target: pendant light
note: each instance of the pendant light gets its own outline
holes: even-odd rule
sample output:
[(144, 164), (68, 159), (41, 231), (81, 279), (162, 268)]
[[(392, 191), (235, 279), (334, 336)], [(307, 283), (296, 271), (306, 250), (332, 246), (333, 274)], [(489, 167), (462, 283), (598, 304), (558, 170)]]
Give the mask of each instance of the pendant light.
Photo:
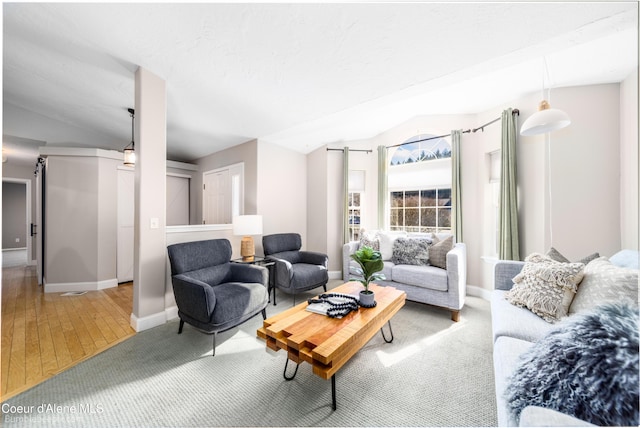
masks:
[[(568, 115), (562, 110), (551, 108), (550, 104), (544, 97), (544, 79), (545, 75), (543, 72), (543, 88), (542, 92), (543, 100), (539, 103), (538, 111), (528, 118), (523, 124), (519, 133), (524, 136), (529, 136), (543, 134), (561, 129), (569, 125), (571, 121)], [(544, 61), (544, 66), (546, 74), (548, 75), (548, 71), (546, 62), (546, 58)], [(550, 89), (548, 89), (548, 99), (550, 99)]]
[(123, 151), (124, 155), (124, 165), (129, 166), (135, 166), (136, 156), (135, 152), (134, 133), (134, 109), (130, 108), (128, 110), (132, 119), (132, 131), (131, 142), (125, 147)]

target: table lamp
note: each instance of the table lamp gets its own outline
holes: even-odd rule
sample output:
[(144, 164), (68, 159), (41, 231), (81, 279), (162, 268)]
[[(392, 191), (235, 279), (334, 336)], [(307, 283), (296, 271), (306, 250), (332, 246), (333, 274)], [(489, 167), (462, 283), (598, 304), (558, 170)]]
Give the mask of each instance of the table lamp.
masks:
[(253, 237), (250, 235), (258, 235), (262, 234), (262, 225), (263, 223), (261, 215), (243, 215), (234, 217), (233, 222), (233, 231), (234, 235), (243, 236), (241, 240), (241, 254), (243, 261), (253, 261), (255, 254), (255, 249)]

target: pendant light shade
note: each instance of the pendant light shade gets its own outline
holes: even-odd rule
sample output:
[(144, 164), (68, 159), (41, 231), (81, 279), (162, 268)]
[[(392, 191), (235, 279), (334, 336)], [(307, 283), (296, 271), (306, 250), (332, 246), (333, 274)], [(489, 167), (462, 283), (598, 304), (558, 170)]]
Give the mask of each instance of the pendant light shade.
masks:
[(129, 108), (128, 110), (131, 116), (132, 120), (132, 133), (131, 142), (125, 147), (123, 151), (124, 157), (124, 165), (129, 166), (135, 166), (136, 156), (135, 152), (134, 133), (134, 109)]
[(562, 110), (550, 108), (549, 104), (546, 100), (542, 100), (539, 105), (538, 111), (528, 118), (523, 124), (521, 128), (520, 134), (524, 136), (529, 136), (542, 134), (561, 129), (569, 125), (571, 121), (568, 115)]

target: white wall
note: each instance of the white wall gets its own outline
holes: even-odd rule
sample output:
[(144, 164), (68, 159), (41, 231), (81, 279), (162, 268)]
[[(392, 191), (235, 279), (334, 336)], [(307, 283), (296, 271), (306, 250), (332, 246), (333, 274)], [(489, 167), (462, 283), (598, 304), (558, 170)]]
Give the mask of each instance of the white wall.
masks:
[[(257, 147), (257, 214), (263, 215), (263, 235), (279, 233), (299, 233), (302, 238), (303, 248), (310, 249), (307, 237), (307, 176), (307, 159), (304, 155), (264, 141), (259, 141)], [(261, 237), (255, 238), (256, 250), (257, 254), (263, 254)]]
[(195, 190), (196, 200), (195, 206), (196, 212), (196, 223), (201, 225), (203, 218), (203, 211), (202, 202), (203, 174), (209, 171), (239, 163), (244, 161), (244, 214), (257, 214), (257, 178), (258, 168), (257, 164), (258, 152), (258, 144), (257, 140), (252, 140), (243, 144), (220, 151), (196, 160), (194, 163), (198, 165), (198, 170), (192, 183)]
[(639, 249), (639, 235), (638, 226), (640, 222), (639, 213), (639, 181), (638, 166), (640, 162), (638, 147), (638, 69), (623, 81), (620, 87), (620, 162), (621, 186), (620, 190), (621, 198), (621, 247), (629, 249)]

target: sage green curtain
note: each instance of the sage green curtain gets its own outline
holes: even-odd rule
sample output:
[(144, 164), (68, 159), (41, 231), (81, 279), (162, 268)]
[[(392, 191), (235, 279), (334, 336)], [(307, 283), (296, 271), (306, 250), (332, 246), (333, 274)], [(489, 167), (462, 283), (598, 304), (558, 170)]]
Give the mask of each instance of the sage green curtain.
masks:
[(462, 130), (451, 130), (452, 142), (452, 180), (451, 199), (452, 211), (451, 215), (452, 229), (456, 242), (463, 242), (462, 214), (461, 191), (461, 144)]
[(516, 149), (517, 127), (516, 121), (512, 109), (510, 108), (502, 112), (501, 122), (502, 126), (501, 165), (500, 188), (499, 236), (499, 258), (505, 260), (520, 260), (518, 225)]
[(343, 153), (343, 204), (344, 208), (343, 215), (343, 244), (350, 242), (349, 223), (349, 148), (344, 146)]
[(378, 229), (383, 230), (386, 228), (387, 220), (388, 189), (387, 181), (388, 171), (387, 150), (387, 146), (378, 146), (377, 150), (378, 152), (378, 219)]

